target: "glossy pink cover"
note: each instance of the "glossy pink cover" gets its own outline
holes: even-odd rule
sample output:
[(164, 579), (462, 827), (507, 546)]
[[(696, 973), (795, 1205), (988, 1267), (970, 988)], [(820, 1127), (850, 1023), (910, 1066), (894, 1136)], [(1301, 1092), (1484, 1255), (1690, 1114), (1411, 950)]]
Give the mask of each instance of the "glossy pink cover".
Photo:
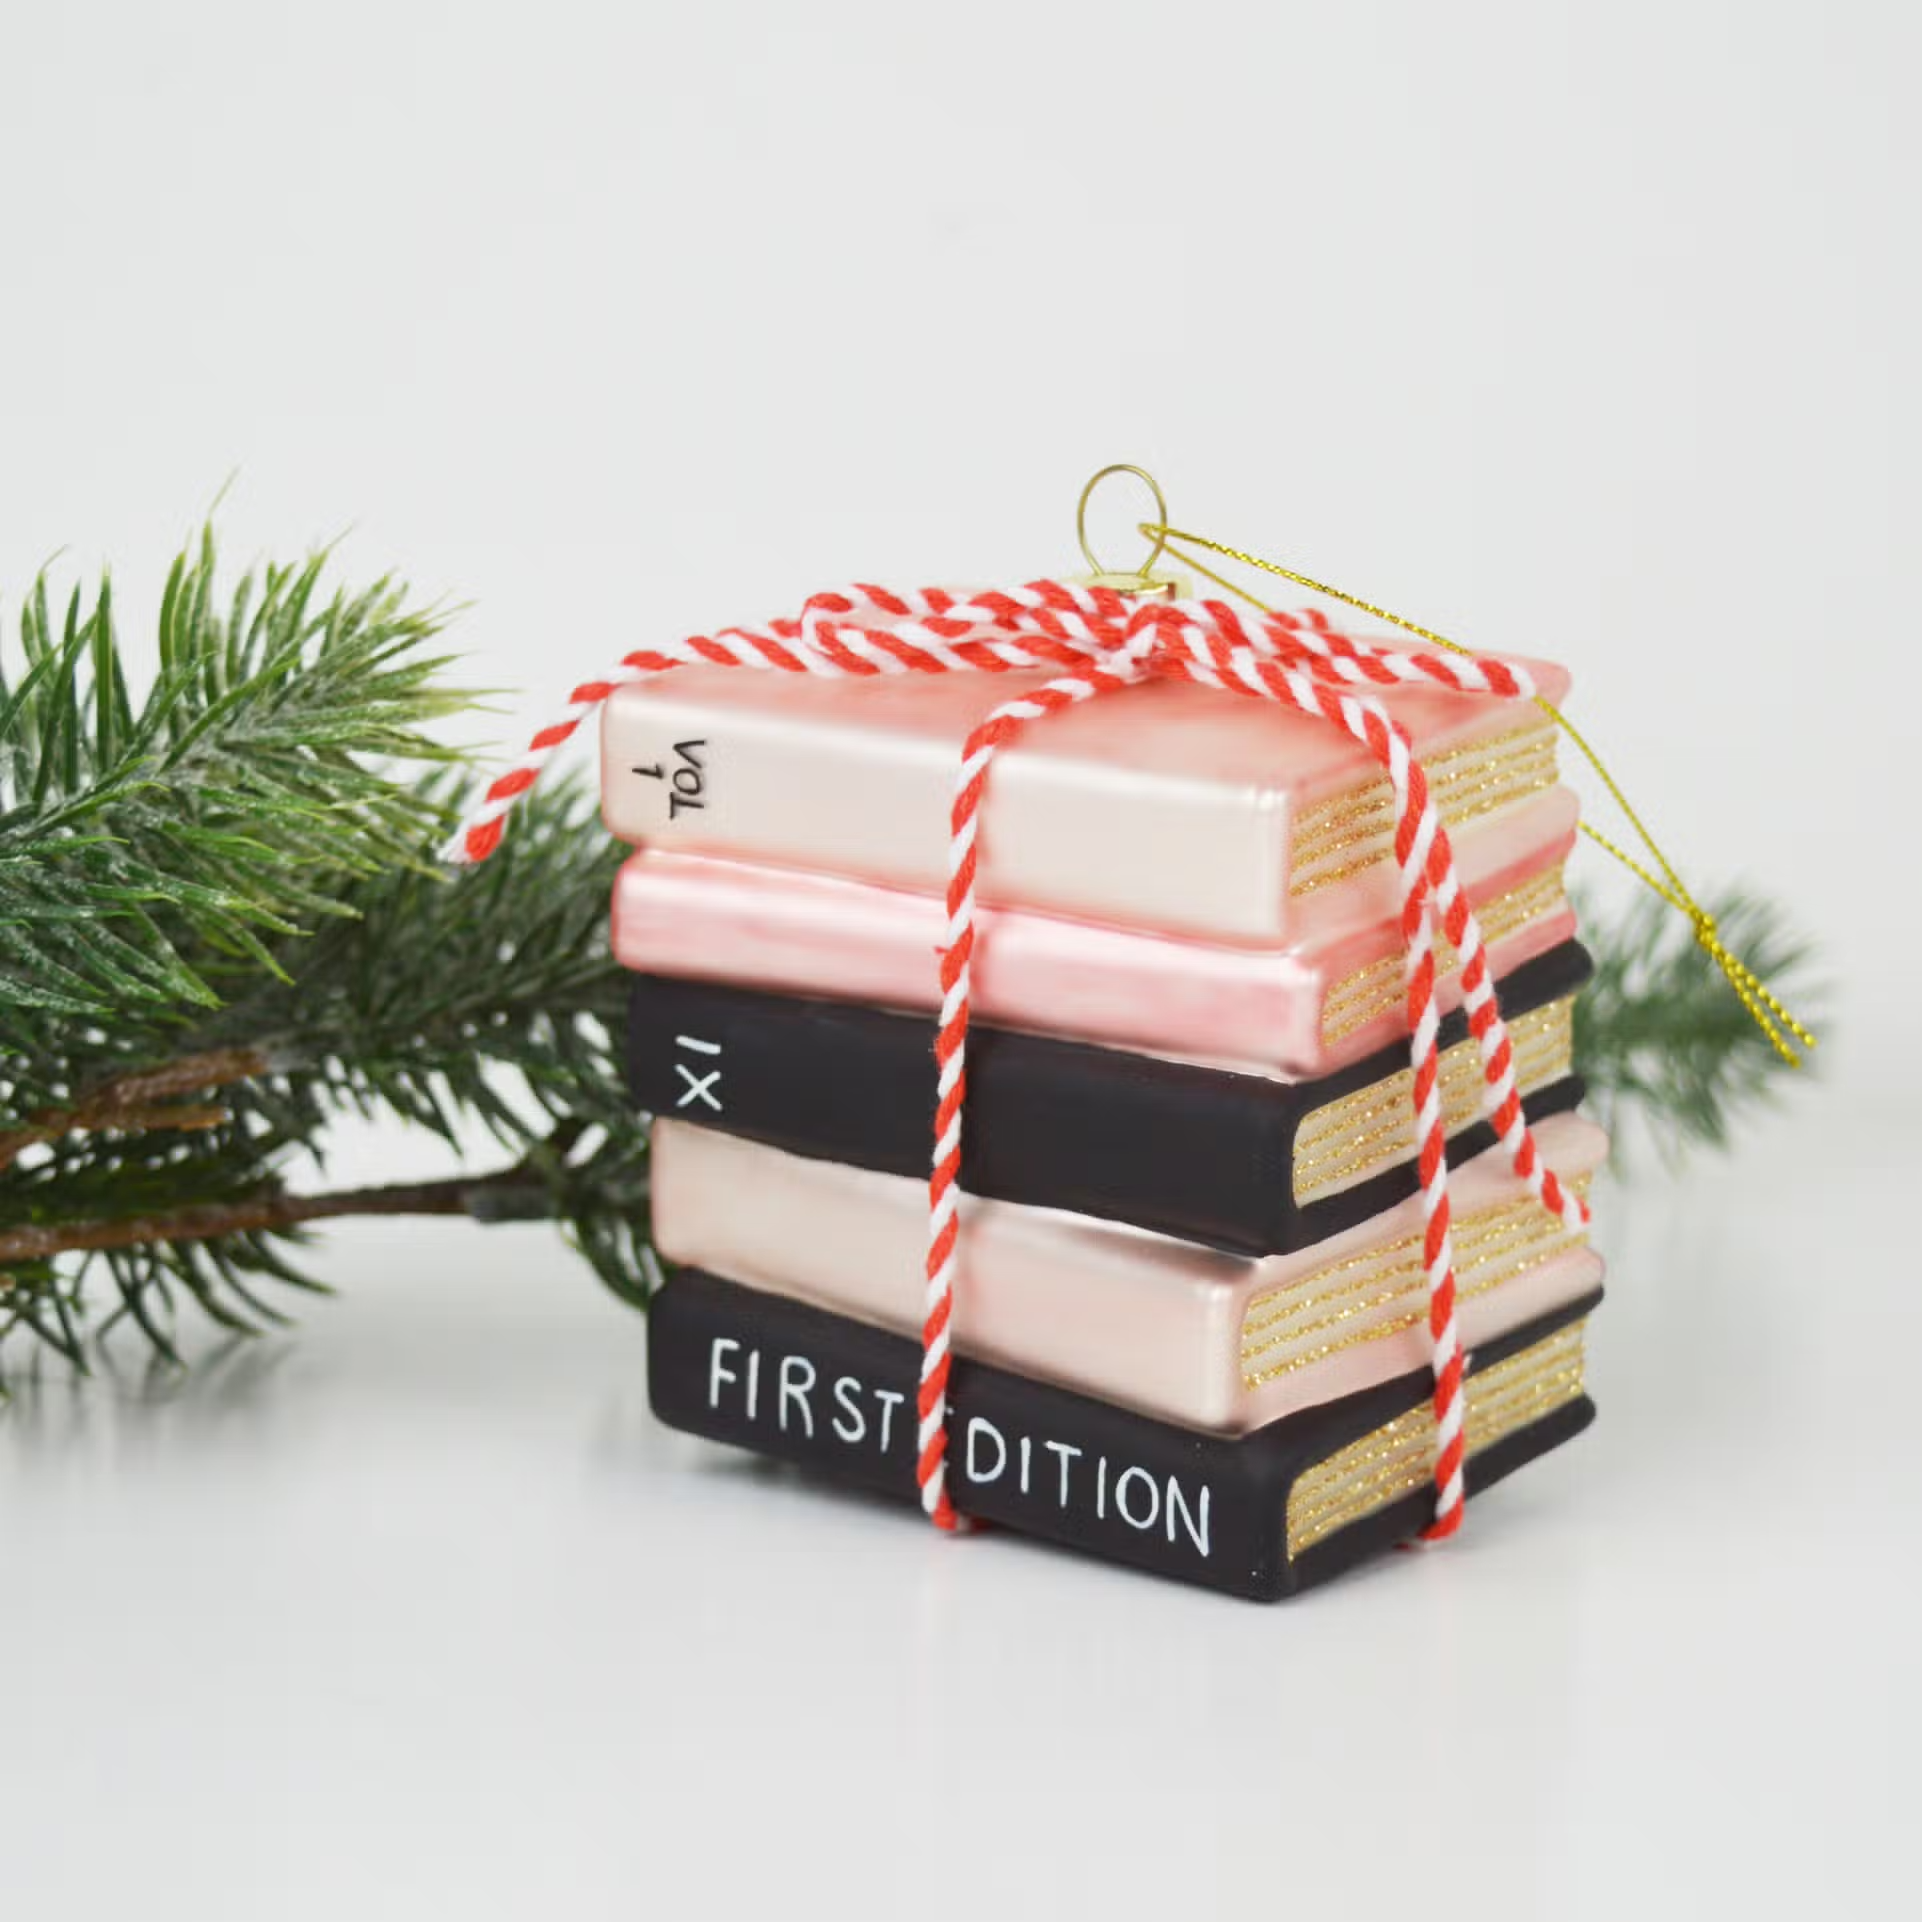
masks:
[[(1284, 1079), (1314, 1077), (1367, 1055), (1407, 1031), (1400, 1004), (1331, 1041), (1322, 1032), (1326, 993), (1358, 968), (1400, 953), (1399, 921), (1387, 912), (1359, 928), (1307, 934), (1285, 947), (1246, 947), (1181, 939), (1020, 910), (985, 910), (978, 917), (973, 1009), (985, 1021)], [(635, 970), (909, 1009), (938, 1006), (937, 946), (945, 922), (940, 902), (932, 896), (831, 877), (648, 849), (623, 864), (613, 895), (613, 944), (618, 960)], [(1577, 808), (1571, 791), (1560, 787), (1499, 821), (1460, 854), (1470, 905), (1500, 896), (1565, 859), (1572, 844)], [(1563, 904), (1489, 946), (1497, 976), (1574, 935), (1574, 916)], [(1460, 1001), (1452, 971), (1441, 986), (1444, 1009)]]
[[(1274, 942), (1338, 918), (1359, 926), (1392, 909), (1396, 888), (1386, 812), (1369, 816), (1366, 847), (1317, 836), (1304, 873), (1316, 886), (1292, 892), (1296, 826), (1305, 808), (1386, 780), (1366, 750), (1329, 721), (1247, 697), (1167, 682), (1121, 689), (1030, 726), (998, 755), (982, 808), (978, 889), (983, 901), (1202, 937)], [(603, 718), (603, 808), (609, 829), (626, 841), (934, 891), (945, 885), (948, 823), (963, 740), (992, 707), (1043, 683), (1036, 673), (825, 679), (724, 668), (688, 668), (615, 692)], [(1427, 756), (1549, 725), (1537, 707), (1416, 685), (1374, 690)], [(1553, 776), (1547, 764), (1534, 762), (1515, 788), (1478, 778), (1459, 791), (1458, 839), (1470, 843)], [(1561, 668), (1530, 663), (1551, 700), (1568, 688)], [(1445, 819), (1458, 813), (1437, 760)]]
[[(1299, 1365), (1251, 1388), (1242, 1381), (1243, 1323), (1250, 1301), (1422, 1231), (1419, 1196), (1304, 1251), (1258, 1258), (1231, 1255), (1121, 1224), (963, 1195), (953, 1325), (957, 1350), (1192, 1427), (1235, 1433), (1425, 1366), (1429, 1354), (1418, 1256), (1408, 1263), (1407, 1286), (1370, 1289), (1341, 1315), (1340, 1334)], [(679, 1122), (659, 1121), (653, 1134), (653, 1226), (662, 1255), (745, 1284), (915, 1334), (923, 1311), (926, 1183), (799, 1157)], [(1462, 1270), (1462, 1339), (1470, 1347), (1589, 1292), (1601, 1277), (1601, 1260), (1588, 1248), (1557, 1236), (1511, 1279), (1477, 1290), (1472, 1266)], [(1454, 1171), (1450, 1196), (1459, 1219), (1526, 1197), (1498, 1148)], [(1591, 1171), (1606, 1155), (1607, 1137), (1589, 1121), (1563, 1114), (1535, 1131), (1544, 1159), (1567, 1177)], [(1357, 1329), (1399, 1321), (1410, 1324), (1356, 1341)]]

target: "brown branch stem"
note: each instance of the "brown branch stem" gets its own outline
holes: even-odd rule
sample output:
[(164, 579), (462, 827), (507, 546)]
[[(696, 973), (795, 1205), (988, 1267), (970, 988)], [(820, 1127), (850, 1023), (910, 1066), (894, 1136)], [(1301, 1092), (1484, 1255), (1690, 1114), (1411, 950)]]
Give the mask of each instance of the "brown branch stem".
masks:
[(267, 1052), (253, 1048), (233, 1048), (190, 1055), (152, 1069), (134, 1071), (103, 1082), (69, 1107), (43, 1109), (29, 1116), (25, 1127), (0, 1133), (0, 1173), (10, 1166), (25, 1149), (80, 1131), (107, 1130), (139, 1132), (157, 1128), (203, 1129), (221, 1124), (226, 1111), (203, 1103), (183, 1103), (181, 1097), (206, 1093), (266, 1073), (272, 1064)]
[(434, 1182), (394, 1184), (312, 1195), (267, 1191), (232, 1202), (201, 1204), (168, 1214), (99, 1221), (49, 1224), (0, 1232), (0, 1265), (74, 1252), (103, 1251), (159, 1242), (192, 1242), (231, 1234), (281, 1231), (318, 1220), (357, 1216), (448, 1216), (473, 1214), (497, 1220), (515, 1211), (486, 1205), (485, 1197), (522, 1186), (533, 1199), (540, 1193), (540, 1183), (519, 1166), (482, 1177), (456, 1177)]

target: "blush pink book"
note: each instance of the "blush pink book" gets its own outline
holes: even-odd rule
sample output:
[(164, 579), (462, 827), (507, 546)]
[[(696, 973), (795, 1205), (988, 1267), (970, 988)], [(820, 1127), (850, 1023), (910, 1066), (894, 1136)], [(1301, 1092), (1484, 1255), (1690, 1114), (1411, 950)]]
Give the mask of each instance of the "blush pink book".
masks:
[[(1280, 1079), (1313, 1078), (1365, 1056), (1406, 1033), (1398, 915), (1388, 910), (1358, 927), (1310, 928), (1287, 946), (1251, 947), (1172, 937), (1023, 910), (989, 908), (978, 913), (972, 1007), (980, 1020)], [(946, 917), (934, 895), (792, 870), (647, 848), (623, 864), (613, 893), (614, 954), (630, 970), (930, 1012), (939, 1002), (937, 951)], [(1577, 805), (1571, 791), (1560, 787), (1493, 825), (1460, 854), (1465, 891), (1483, 924), (1497, 976), (1571, 938), (1576, 925), (1559, 878), (1575, 832)], [(1450, 966), (1439, 991), (1443, 1009), (1459, 1003), (1459, 977)]]
[[(1263, 1257), (1236, 1256), (1119, 1223), (963, 1195), (953, 1307), (959, 1351), (1194, 1428), (1235, 1434), (1425, 1366), (1429, 1358), (1419, 1196), (1305, 1250)], [(913, 1334), (924, 1311), (927, 1183), (816, 1160), (665, 1119), (653, 1130), (653, 1227), (662, 1255), (745, 1285)], [(1463, 1341), (1471, 1347), (1590, 1292), (1602, 1276), (1600, 1257), (1530, 1198), (1499, 1147), (1469, 1162), (1452, 1176)], [(1536, 1129), (1540, 1151), (1564, 1178), (1578, 1180), (1601, 1164), (1608, 1139), (1593, 1123), (1563, 1114)]]
[[(980, 822), (978, 897), (986, 903), (1198, 938), (1269, 946), (1369, 927), (1394, 911), (1393, 806), (1385, 774), (1363, 748), (1330, 723), (1270, 703), (1184, 684), (1152, 683), (1108, 694), (1028, 727), (995, 761)], [(963, 741), (992, 707), (1044, 682), (1041, 673), (906, 675), (861, 681), (688, 667), (615, 692), (604, 709), (602, 752), (605, 821), (616, 837), (665, 852), (714, 856), (933, 893), (945, 887), (949, 818)], [(1411, 735), (1440, 811), (1463, 856), (1556, 785), (1556, 726), (1536, 705), (1411, 685), (1376, 693)], [(1546, 696), (1559, 701), (1569, 685), (1562, 668), (1527, 662)]]

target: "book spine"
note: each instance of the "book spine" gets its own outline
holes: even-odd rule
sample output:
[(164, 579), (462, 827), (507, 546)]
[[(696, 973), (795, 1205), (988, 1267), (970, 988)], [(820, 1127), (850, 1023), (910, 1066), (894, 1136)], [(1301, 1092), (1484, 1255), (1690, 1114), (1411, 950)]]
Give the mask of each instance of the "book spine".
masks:
[[(978, 1027), (971, 1038), (963, 1184), (972, 1193), (1128, 1222), (1225, 1248), (1259, 1253), (1286, 1240), (1292, 1223), (1291, 1160), (1296, 1090), (1253, 1079)], [(935, 1098), (932, 1019), (653, 977), (637, 977), (631, 996), (627, 1054), (631, 1093), (640, 1107), (809, 1156), (906, 1176), (926, 1174)]]
[[(1295, 1465), (1273, 1451), (1244, 1449), (964, 1360), (952, 1370), (949, 1423), (952, 1491), (963, 1513), (1112, 1560), (1250, 1599), (1278, 1599), (1292, 1584), (1282, 1541), (1287, 1493)], [(675, 1275), (654, 1303), (649, 1316), (649, 1387), (654, 1413), (671, 1426), (915, 1502), (917, 1354), (899, 1337), (690, 1269)]]
[[(1294, 1142), (1301, 1115), (1318, 1104), (1390, 1076), (1405, 1064), (1400, 1048), (1323, 1081), (1288, 1084), (983, 1026), (972, 1034), (962, 1185), (974, 1194), (1129, 1223), (1240, 1254), (1288, 1253), (1356, 1225), (1416, 1191), (1412, 1160), (1301, 1207), (1293, 1194)], [(809, 1157), (913, 1177), (926, 1172), (935, 1087), (931, 1018), (659, 976), (638, 976), (631, 991), (627, 1055), (631, 1093), (642, 1110), (687, 1120)], [(1583, 979), (1588, 957), (1572, 945), (1517, 975), (1511, 1010), (1535, 1005)], [(1577, 1106), (1581, 1084), (1566, 1077), (1527, 1095), (1524, 1109), (1532, 1123)], [(1494, 1145), (1493, 1126), (1481, 1121), (1458, 1131), (1448, 1146), (1456, 1164)], [(1466, 1025), (1458, 1013), (1443, 1024), (1444, 1046)]]
[[(1367, 755), (1346, 745), (1303, 786), (1299, 744), (1329, 745), (1318, 720), (1230, 705), (1228, 725), (1264, 737), (1263, 765), (1293, 770), (1291, 777), (1248, 780), (1222, 771), (1208, 713), (1219, 697), (1165, 685), (1142, 689), (1098, 719), (1110, 751), (1064, 759), (1052, 750), (1053, 730), (1004, 754), (982, 802), (981, 901), (1239, 942), (1281, 940), (1309, 924), (1359, 926), (1398, 907), (1399, 891), (1385, 807), (1386, 777)], [(978, 687), (818, 685), (771, 705), (755, 690), (707, 689), (694, 677), (672, 675), (617, 691), (603, 716), (602, 786), (605, 824), (622, 841), (824, 872), (937, 895), (945, 885), (948, 829), (961, 742), (982, 711)], [(1408, 689), (1381, 694), (1393, 707), (1427, 713), (1414, 727), (1421, 753), (1496, 751), (1516, 721), (1498, 700)], [(1496, 807), (1483, 781), (1476, 812), (1456, 822), (1458, 838), (1518, 846), (1536, 835), (1550, 774), (1520, 784)], [(953, 711), (939, 726), (888, 726), (876, 711), (931, 698)], [(1176, 729), (1185, 766), (1140, 753), (1115, 760), (1114, 745), (1163, 734)], [(1365, 827), (1313, 830), (1314, 806), (1358, 807)], [(1290, 889), (1304, 802), (1312, 894)], [(1061, 724), (1073, 733), (1091, 725), (1078, 716)], [(1437, 796), (1445, 820), (1453, 818), (1446, 791)]]

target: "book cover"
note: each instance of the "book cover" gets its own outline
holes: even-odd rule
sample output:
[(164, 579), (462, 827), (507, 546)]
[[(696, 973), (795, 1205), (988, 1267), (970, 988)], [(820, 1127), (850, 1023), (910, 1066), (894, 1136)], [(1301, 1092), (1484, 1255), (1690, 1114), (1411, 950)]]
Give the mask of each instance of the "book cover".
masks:
[[(1288, 939), (1306, 915), (1365, 920), (1394, 907), (1393, 804), (1386, 774), (1360, 745), (1316, 717), (1214, 690), (1165, 682), (1119, 690), (1027, 730), (998, 756), (981, 819), (980, 899), (1131, 926), (1240, 940)], [(936, 892), (944, 885), (949, 818), (962, 743), (992, 707), (1046, 682), (1048, 674), (913, 676), (860, 681), (689, 668), (614, 692), (603, 719), (603, 806), (609, 830), (628, 842), (735, 857)], [(1555, 722), (1534, 704), (1404, 684), (1372, 692), (1410, 732), (1444, 823), (1466, 843), (1557, 785)], [(1563, 670), (1531, 663), (1550, 700), (1567, 692)]]
[[(1431, 1381), (1425, 1368), (1236, 1440), (1194, 1433), (965, 1359), (951, 1372), (950, 1491), (961, 1513), (1096, 1556), (1250, 1599), (1279, 1600), (1419, 1532), (1433, 1510)], [(915, 1502), (917, 1346), (882, 1330), (691, 1269), (675, 1275), (652, 1306), (648, 1336), (650, 1401), (669, 1426)], [(1469, 1353), (1466, 1380), (1466, 1487), (1471, 1498), (1585, 1428), (1596, 1412), (1584, 1388), (1583, 1334), (1599, 1290)]]
[[(1397, 909), (1346, 933), (1308, 932), (1284, 947), (1250, 946), (1172, 937), (1018, 909), (982, 909), (977, 917), (973, 975), (973, 1012), (986, 1022), (1283, 1079), (1319, 1076), (1366, 1057), (1406, 1033), (1405, 956)], [(938, 896), (812, 873), (648, 848), (623, 863), (613, 893), (613, 940), (616, 957), (633, 972), (699, 979), (899, 1009), (933, 1008), (939, 1000), (937, 955), (947, 924)], [(1568, 789), (1559, 789), (1513, 823), (1513, 837), (1462, 855), (1463, 881), (1498, 977), (1576, 934), (1562, 875), (1579, 811)], [(1460, 1003), (1455, 957), (1444, 942), (1438, 948), (1438, 1002), (1444, 1011)]]
[[(1354, 1226), (1416, 1190), (1407, 1044), (1399, 1042), (1330, 1075), (1288, 1083), (976, 1023), (970, 1034), (962, 1186), (980, 1195), (1126, 1222), (1240, 1253), (1290, 1252)], [(936, 1095), (932, 1017), (660, 975), (636, 977), (630, 999), (626, 1064), (639, 1107), (808, 1156), (906, 1176), (926, 1173)], [(1573, 998), (1593, 970), (1587, 952), (1571, 941), (1522, 966), (1498, 984), (1527, 1115), (1533, 1124), (1577, 1106), (1582, 1089), (1571, 1068)], [(1458, 1010), (1442, 1022), (1441, 1092), (1453, 1163), (1493, 1146), (1479, 1053)]]

